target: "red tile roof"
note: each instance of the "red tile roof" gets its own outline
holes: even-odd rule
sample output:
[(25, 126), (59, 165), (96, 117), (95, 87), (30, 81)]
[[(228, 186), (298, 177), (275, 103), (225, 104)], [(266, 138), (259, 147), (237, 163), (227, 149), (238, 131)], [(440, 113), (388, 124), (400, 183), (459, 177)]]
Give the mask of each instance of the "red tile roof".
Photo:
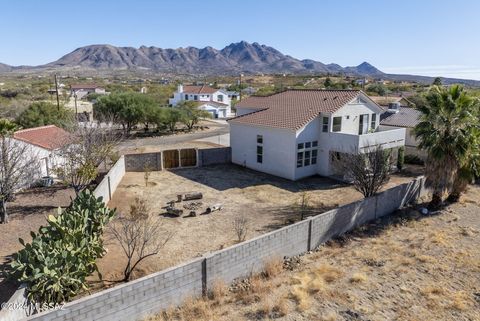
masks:
[(351, 101), (362, 92), (359, 90), (288, 90), (283, 92), (264, 97), (258, 97), (252, 96), (243, 100), (236, 105), (237, 108), (254, 108), (260, 110), (231, 119), (229, 122), (235, 123), (257, 125), (263, 126), (296, 130), (300, 129), (314, 119), (321, 113), (333, 113)]
[(14, 134), (14, 138), (45, 149), (50, 150), (54, 150), (62, 147), (66, 145), (70, 140), (70, 133), (54, 125), (49, 125), (40, 127), (32, 128), (16, 131)]
[(184, 93), (195, 94), (212, 94), (219, 90), (208, 86), (203, 85), (201, 86), (187, 85), (183, 87), (183, 91)]

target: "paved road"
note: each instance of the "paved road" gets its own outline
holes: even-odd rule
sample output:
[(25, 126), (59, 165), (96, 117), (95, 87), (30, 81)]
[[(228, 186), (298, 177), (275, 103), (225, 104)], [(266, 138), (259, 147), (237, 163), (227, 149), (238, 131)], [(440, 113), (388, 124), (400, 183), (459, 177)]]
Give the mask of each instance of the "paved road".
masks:
[(210, 128), (210, 130), (206, 132), (201, 131), (187, 134), (183, 134), (144, 138), (130, 139), (123, 142), (118, 146), (120, 150), (128, 149), (132, 149), (144, 146), (156, 146), (164, 144), (170, 144), (168, 145), (179, 144), (196, 140), (202, 139), (228, 134), (229, 130), (228, 124), (226, 122), (216, 121), (210, 121), (208, 125)]

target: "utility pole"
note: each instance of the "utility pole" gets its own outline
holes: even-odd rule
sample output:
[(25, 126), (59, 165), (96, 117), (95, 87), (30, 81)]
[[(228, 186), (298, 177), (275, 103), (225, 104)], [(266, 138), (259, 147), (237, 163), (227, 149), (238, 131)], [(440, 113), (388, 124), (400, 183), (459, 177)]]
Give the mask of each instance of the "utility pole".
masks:
[(57, 76), (56, 74), (54, 75), (55, 83), (56, 94), (57, 104), (57, 109), (60, 110), (59, 98), (58, 85)]
[(242, 76), (243, 76), (240, 72), (239, 81), (239, 101), (241, 101), (242, 97)]
[(77, 120), (78, 115), (77, 100), (77, 95), (75, 91), (74, 93), (75, 109), (75, 119)]

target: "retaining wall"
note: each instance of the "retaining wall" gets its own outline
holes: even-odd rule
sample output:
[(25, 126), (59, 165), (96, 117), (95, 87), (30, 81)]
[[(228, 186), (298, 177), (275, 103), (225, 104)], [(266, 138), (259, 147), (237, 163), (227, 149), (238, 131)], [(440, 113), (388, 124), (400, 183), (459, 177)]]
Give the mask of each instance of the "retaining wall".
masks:
[(220, 164), (231, 163), (231, 147), (219, 147), (221, 148), (216, 148), (202, 149), (198, 150), (198, 162), (199, 166), (204, 166)]
[(48, 312), (32, 316), (27, 320), (76, 320), (103, 320), (107, 321), (137, 320), (173, 305), (179, 305), (187, 297), (200, 295), (206, 292), (214, 281), (220, 279), (229, 282), (237, 278), (245, 277), (261, 270), (266, 260), (275, 256), (294, 256), (312, 249), (330, 239), (378, 217), (386, 215), (387, 211), (393, 211), (414, 202), (426, 192), (423, 186), (425, 178), (421, 177), (411, 182), (394, 187), (376, 196), (355, 202), (274, 231), (226, 249), (214, 252), (191, 262), (168, 269), (111, 289), (106, 290), (67, 304), (63, 310)]

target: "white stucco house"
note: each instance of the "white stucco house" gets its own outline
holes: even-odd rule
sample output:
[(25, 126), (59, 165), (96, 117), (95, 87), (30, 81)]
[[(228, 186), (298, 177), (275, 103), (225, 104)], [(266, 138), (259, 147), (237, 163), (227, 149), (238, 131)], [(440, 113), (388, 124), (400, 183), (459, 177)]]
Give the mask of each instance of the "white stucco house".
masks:
[(416, 138), (413, 129), (420, 121), (421, 112), (411, 107), (401, 107), (393, 109), (387, 109), (381, 116), (380, 128), (384, 130), (389, 130), (399, 128), (405, 128), (405, 154), (419, 157), (421, 159), (425, 160), (427, 156), (426, 151), (418, 148), (419, 142)]
[(71, 96), (75, 97), (76, 95), (77, 99), (81, 99), (87, 95), (91, 93), (94, 93), (103, 95), (107, 94), (107, 93), (104, 88), (98, 85), (94, 84), (75, 84), (71, 85)]
[(230, 143), (232, 151), (232, 162), (252, 169), (292, 180), (295, 180), (314, 175), (331, 176), (342, 176), (342, 173), (337, 173), (335, 163), (339, 157), (348, 157), (348, 154), (367, 151), (377, 146), (387, 149), (397, 148), (405, 145), (405, 128), (383, 130), (380, 126), (380, 116), (383, 110), (363, 92), (358, 90), (288, 90), (283, 92), (264, 97), (251, 96), (243, 100), (236, 105), (238, 116), (230, 120)]
[(45, 126), (32, 128), (16, 131), (13, 136), (13, 139), (28, 146), (31, 157), (37, 158), (40, 166), (38, 174), (40, 178), (44, 176), (54, 176), (53, 169), (63, 164), (64, 161), (56, 152), (70, 142), (70, 134), (66, 131), (54, 125)]
[(198, 104), (198, 108), (210, 112), (213, 118), (224, 118), (231, 117), (231, 100), (226, 91), (203, 85), (199, 86), (184, 86), (180, 84), (174, 94), (173, 98), (169, 98), (169, 104), (174, 107), (179, 103), (183, 101), (194, 101)]

